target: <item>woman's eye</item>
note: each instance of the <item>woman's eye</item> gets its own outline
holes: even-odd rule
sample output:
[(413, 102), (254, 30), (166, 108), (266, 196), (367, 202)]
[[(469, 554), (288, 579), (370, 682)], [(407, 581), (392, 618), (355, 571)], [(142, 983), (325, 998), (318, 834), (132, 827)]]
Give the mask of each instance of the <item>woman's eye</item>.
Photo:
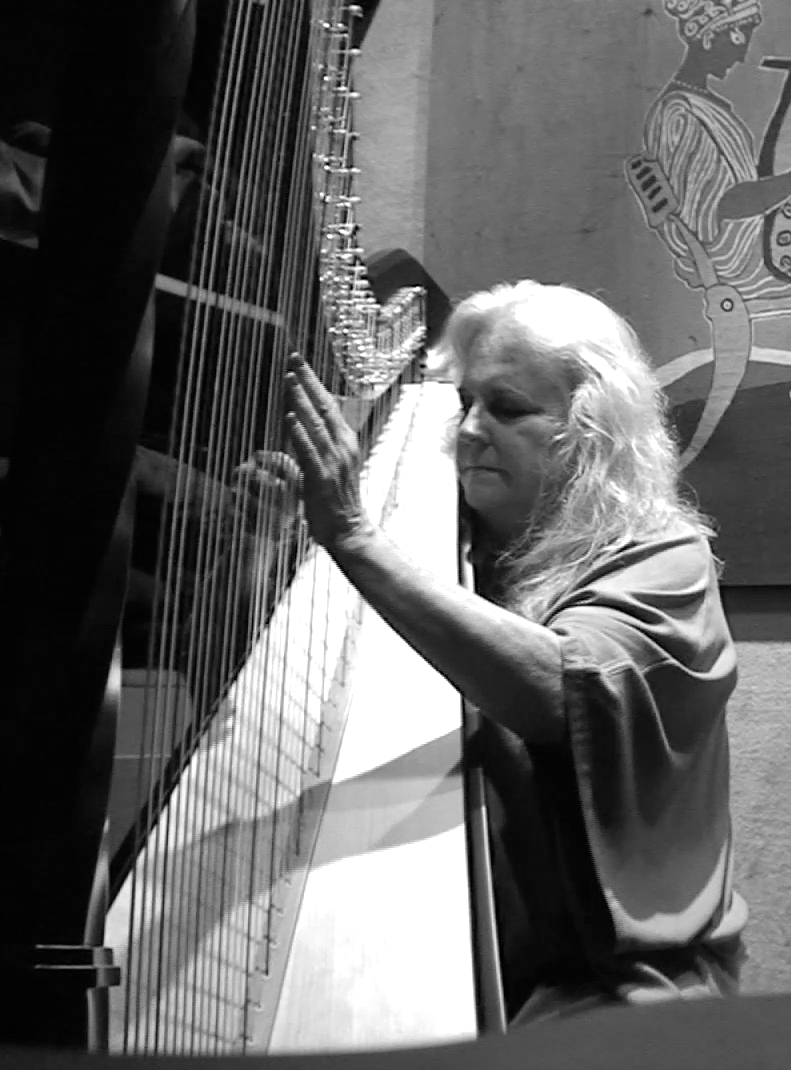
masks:
[(495, 417), (516, 418), (528, 414), (528, 410), (521, 406), (516, 406), (511, 404), (501, 403), (495, 403), (489, 406), (490, 411)]
[[(526, 404), (518, 401), (492, 399), (483, 403), (486, 411), (497, 420), (513, 420), (541, 411)], [(473, 407), (474, 399), (470, 394), (460, 393), (459, 398), (462, 416), (466, 416)]]

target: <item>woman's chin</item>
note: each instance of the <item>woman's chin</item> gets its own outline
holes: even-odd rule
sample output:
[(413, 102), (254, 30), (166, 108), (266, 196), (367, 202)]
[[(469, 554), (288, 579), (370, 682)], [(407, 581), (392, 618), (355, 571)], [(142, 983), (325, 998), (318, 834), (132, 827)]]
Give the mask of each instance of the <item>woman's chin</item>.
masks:
[(502, 495), (494, 492), (494, 488), (488, 490), (479, 486), (469, 487), (463, 487), (464, 499), (469, 508), (480, 515), (483, 519), (498, 513), (503, 504)]

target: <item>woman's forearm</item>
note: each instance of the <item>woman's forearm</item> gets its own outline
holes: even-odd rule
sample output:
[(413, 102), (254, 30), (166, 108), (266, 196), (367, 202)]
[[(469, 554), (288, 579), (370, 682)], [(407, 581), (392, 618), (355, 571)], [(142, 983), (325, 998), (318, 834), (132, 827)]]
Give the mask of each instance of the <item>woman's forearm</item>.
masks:
[(135, 458), (134, 475), (141, 491), (163, 498), (166, 502), (173, 502), (178, 498), (191, 511), (199, 512), (205, 500), (213, 496), (215, 500), (224, 500), (228, 492), (221, 482), (209, 478), (201, 471), (169, 455), (138, 445)]
[(764, 215), (791, 197), (791, 171), (782, 174), (760, 178), (754, 181), (740, 183), (727, 190), (720, 200), (717, 211), (719, 219), (740, 219)]
[(533, 624), (463, 588), (446, 584), (408, 559), (382, 531), (372, 526), (327, 549), (362, 597), (422, 656), (485, 714), (532, 743), (560, 743), (566, 738), (559, 640), (549, 629)]

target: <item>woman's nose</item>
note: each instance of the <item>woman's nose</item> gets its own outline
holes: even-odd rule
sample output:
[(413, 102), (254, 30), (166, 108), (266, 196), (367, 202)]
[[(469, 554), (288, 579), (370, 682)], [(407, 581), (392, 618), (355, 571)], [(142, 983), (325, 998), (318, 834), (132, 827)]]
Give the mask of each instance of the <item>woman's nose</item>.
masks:
[(476, 404), (471, 406), (462, 419), (459, 429), (459, 435), (466, 439), (479, 439), (485, 436), (484, 424), (481, 418), (480, 406)]

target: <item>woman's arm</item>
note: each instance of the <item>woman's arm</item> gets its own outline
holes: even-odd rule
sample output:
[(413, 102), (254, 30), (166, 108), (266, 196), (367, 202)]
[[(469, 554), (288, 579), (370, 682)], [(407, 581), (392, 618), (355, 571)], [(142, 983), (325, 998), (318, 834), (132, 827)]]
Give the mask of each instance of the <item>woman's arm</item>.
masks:
[(299, 516), (298, 506), (292, 488), (297, 465), (287, 455), (273, 451), (257, 451), (235, 469), (230, 486), (169, 455), (138, 445), (135, 458), (134, 475), (140, 490), (169, 502), (179, 501), (193, 517), (222, 515), (232, 524), (236, 512), (241, 512), (246, 527), (262, 536), (276, 541), (292, 528)]
[(422, 656), (485, 714), (501, 723), (529, 742), (552, 743), (566, 739), (559, 638), (550, 630), (530, 622), (459, 587), (445, 584), (410, 560), (365, 515), (359, 499), (359, 456), (356, 437), (342, 418), (340, 410), (304, 362), (292, 359), (288, 380), (291, 409), (289, 424), (303, 475), (305, 511), (314, 538), (323, 545), (365, 600)]
[(220, 482), (212, 479), (199, 470), (167, 454), (139, 445), (136, 450), (133, 473), (140, 490), (173, 503), (178, 498), (188, 511), (197, 515), (210, 502), (213, 510), (219, 511), (225, 507), (229, 497), (227, 488)]
[(720, 222), (727, 219), (735, 220), (763, 215), (782, 204), (791, 197), (791, 171), (782, 174), (764, 177), (753, 181), (740, 183), (727, 190), (722, 197), (717, 208), (717, 215)]
[(484, 713), (531, 743), (561, 743), (567, 734), (564, 715), (559, 638), (553, 633), (462, 588), (447, 585), (409, 559), (382, 531), (371, 525), (347, 535), (325, 547), (359, 593), (415, 650)]

